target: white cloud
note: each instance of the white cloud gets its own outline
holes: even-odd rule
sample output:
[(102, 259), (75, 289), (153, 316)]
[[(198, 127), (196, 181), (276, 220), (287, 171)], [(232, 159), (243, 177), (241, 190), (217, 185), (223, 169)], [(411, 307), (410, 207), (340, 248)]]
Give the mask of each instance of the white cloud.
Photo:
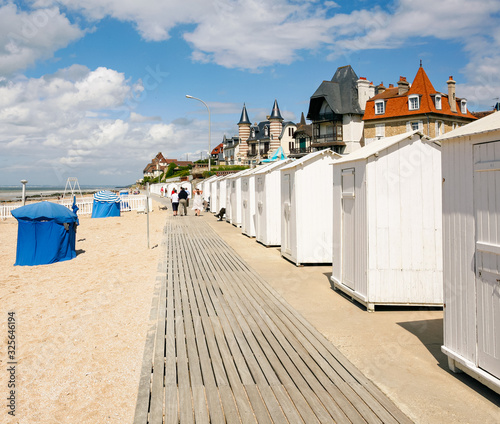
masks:
[(71, 42), (82, 37), (85, 33), (77, 26), (72, 24), (67, 18), (57, 7), (46, 8), (27, 11), (19, 10), (15, 4), (14, 3), (0, 4), (0, 75), (8, 75), (32, 65), (38, 60), (51, 58), (55, 51), (66, 46)]
[(28, 151), (32, 173), (38, 173), (47, 180), (58, 178), (58, 184), (64, 184), (67, 177), (84, 173), (87, 183), (99, 183), (99, 171), (117, 169), (113, 174), (116, 181), (132, 182), (141, 175), (141, 170), (159, 150), (175, 156), (178, 149), (197, 149), (199, 134), (206, 134), (206, 121), (196, 122), (189, 126), (158, 122), (159, 117), (145, 117), (127, 107), (127, 101), (137, 83), (126, 79), (123, 74), (111, 69), (101, 67), (94, 70), (77, 65), (40, 78), (30, 78), (20, 77), (0, 87), (0, 149), (4, 165), (0, 170), (0, 181), (8, 181), (16, 173), (24, 172), (22, 167)]

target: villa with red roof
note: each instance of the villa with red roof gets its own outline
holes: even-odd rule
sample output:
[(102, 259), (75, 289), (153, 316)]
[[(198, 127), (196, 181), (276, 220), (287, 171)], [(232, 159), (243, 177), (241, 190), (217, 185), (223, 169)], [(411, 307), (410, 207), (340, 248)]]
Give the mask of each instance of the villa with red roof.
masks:
[(376, 87), (376, 95), (367, 101), (363, 119), (364, 123), (364, 138), (366, 144), (374, 140), (399, 134), (414, 130), (419, 130), (424, 134), (432, 138), (436, 137), (477, 119), (468, 111), (466, 99), (456, 97), (455, 90), (455, 82), (451, 76), (447, 82), (448, 86), (448, 94), (436, 91), (421, 65), (411, 85), (404, 77), (400, 77), (396, 88), (391, 84), (388, 89), (381, 84)]

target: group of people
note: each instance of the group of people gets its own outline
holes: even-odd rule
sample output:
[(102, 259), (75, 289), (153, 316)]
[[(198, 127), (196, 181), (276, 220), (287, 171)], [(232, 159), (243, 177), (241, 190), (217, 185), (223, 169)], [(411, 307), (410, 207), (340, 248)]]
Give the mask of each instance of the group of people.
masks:
[[(187, 216), (187, 209), (189, 205), (189, 194), (187, 190), (182, 186), (179, 192), (174, 188), (171, 194), (172, 207), (173, 211), (173, 216), (177, 216), (179, 211), (181, 216)], [(195, 216), (200, 216), (203, 207), (202, 190), (195, 190), (194, 193), (192, 210), (196, 211), (195, 212)]]

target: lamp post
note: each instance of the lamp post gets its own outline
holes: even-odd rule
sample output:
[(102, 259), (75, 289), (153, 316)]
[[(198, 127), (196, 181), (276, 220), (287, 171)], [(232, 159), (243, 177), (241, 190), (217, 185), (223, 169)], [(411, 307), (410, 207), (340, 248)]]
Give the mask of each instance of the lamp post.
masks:
[(25, 193), (26, 185), (28, 182), (28, 181), (24, 179), (20, 181), (23, 185), (22, 191), (22, 195), (23, 207), (25, 204)]
[(208, 113), (208, 164), (208, 170), (210, 173), (211, 169), (211, 125), (210, 114), (210, 110), (207, 104), (202, 100), (198, 98), (188, 95), (186, 95), (186, 98), (191, 99), (197, 100), (204, 104), (207, 109)]

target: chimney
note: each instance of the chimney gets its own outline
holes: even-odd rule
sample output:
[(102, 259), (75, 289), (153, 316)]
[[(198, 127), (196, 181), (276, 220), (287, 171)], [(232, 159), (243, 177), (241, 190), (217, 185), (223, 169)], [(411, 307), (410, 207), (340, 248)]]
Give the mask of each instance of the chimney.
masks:
[(361, 110), (365, 110), (366, 103), (369, 98), (373, 96), (373, 89), (370, 89), (370, 82), (364, 77), (360, 77), (357, 82), (358, 96), (358, 100)]
[(386, 88), (383, 84), (383, 82), (382, 82), (377, 86), (375, 88), (375, 94), (377, 95), (384, 92), (386, 89)]
[(456, 82), (454, 81), (452, 76), (450, 76), (448, 82), (447, 80), (448, 88), (448, 99), (451, 111), (453, 112), (457, 112), (456, 102), (455, 89)]
[(394, 88), (394, 85), (393, 84), (389, 84), (389, 88)]
[(398, 94), (401, 95), (402, 95), (408, 92), (409, 91), (409, 87), (410, 85), (406, 79), (406, 77), (400, 76), (400, 78), (398, 82)]

